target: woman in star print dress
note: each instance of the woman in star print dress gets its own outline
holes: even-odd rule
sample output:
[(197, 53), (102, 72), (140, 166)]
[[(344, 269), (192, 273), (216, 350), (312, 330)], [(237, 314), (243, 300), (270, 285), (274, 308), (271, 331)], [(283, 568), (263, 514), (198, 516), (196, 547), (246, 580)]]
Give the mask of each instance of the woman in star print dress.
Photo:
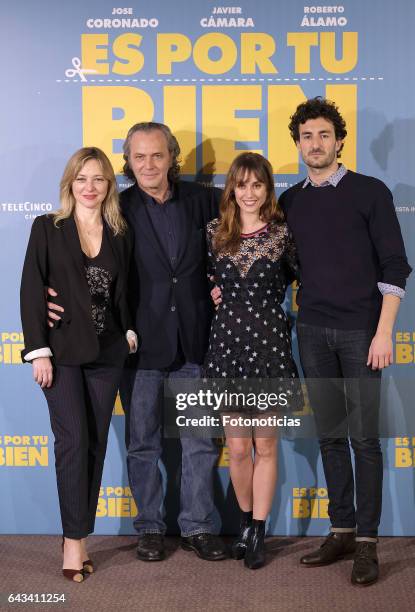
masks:
[[(222, 379), (230, 382), (247, 379), (272, 379), (271, 387), (273, 392), (286, 394), (288, 405), (284, 410), (297, 410), (303, 401), (296, 365), (292, 356), (290, 327), (282, 305), (287, 287), (298, 274), (294, 244), (275, 197), (273, 171), (269, 162), (258, 153), (243, 153), (234, 160), (228, 174), (220, 208), (220, 217), (207, 225), (208, 252), (210, 271), (221, 291), (221, 301), (212, 324), (209, 347), (205, 360), (204, 374), (207, 379)], [(241, 512), (240, 533), (232, 547), (232, 556), (237, 559), (244, 558), (246, 567), (254, 569), (262, 566), (265, 560), (264, 549), (265, 522), (271, 508), (275, 490), (277, 455), (276, 430), (235, 427), (225, 425), (230, 461), (230, 474)], [(247, 416), (245, 411), (235, 407), (234, 411)]]

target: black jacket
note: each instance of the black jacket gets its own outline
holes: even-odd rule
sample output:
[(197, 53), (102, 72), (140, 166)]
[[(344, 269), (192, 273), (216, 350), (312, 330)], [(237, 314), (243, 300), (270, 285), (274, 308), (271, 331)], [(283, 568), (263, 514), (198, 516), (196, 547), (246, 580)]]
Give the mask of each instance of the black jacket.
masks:
[[(45, 215), (36, 218), (32, 227), (23, 268), (20, 296), (22, 320), (25, 348), (22, 352), (22, 358), (32, 350), (50, 346), (56, 363), (62, 365), (78, 365), (94, 361), (98, 357), (99, 345), (91, 314), (91, 300), (84, 267), (80, 242), (74, 218), (70, 217), (60, 222), (58, 228), (54, 225), (53, 216)], [(104, 228), (119, 267), (114, 294), (114, 317), (123, 331), (134, 329), (129, 312), (127, 298), (127, 276), (132, 246), (131, 234), (127, 231), (123, 236), (115, 235), (104, 222)], [(53, 328), (48, 327), (45, 294), (45, 286), (51, 286), (59, 295), (52, 300), (65, 308), (62, 322)]]
[(176, 265), (172, 266), (155, 232), (140, 189), (135, 184), (120, 194), (120, 200), (123, 213), (134, 236), (134, 255), (132, 262), (129, 289), (131, 307), (141, 342), (140, 348), (135, 357), (138, 367), (144, 369), (161, 369), (170, 366), (176, 357), (179, 337), (186, 361), (202, 364), (207, 347), (213, 309), (209, 293), (210, 287), (207, 277), (206, 223), (217, 216), (220, 190), (205, 188), (195, 183), (180, 181), (175, 187), (175, 197), (179, 199), (181, 238)]

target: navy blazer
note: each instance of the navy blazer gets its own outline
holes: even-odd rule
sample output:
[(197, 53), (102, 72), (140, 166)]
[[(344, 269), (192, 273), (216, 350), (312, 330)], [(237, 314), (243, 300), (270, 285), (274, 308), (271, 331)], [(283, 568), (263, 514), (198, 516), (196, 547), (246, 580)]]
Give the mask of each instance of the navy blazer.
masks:
[(202, 364), (207, 347), (213, 310), (207, 272), (206, 224), (218, 215), (218, 207), (221, 191), (215, 188), (206, 188), (194, 183), (179, 181), (174, 187), (174, 197), (179, 200), (180, 231), (180, 243), (176, 262), (173, 267), (155, 231), (141, 191), (136, 184), (119, 194), (123, 213), (134, 236), (134, 247), (129, 285), (129, 293), (131, 309), (141, 341), (140, 350), (132, 358), (141, 369), (160, 369), (170, 366), (177, 355), (178, 335), (187, 362)]
[[(33, 223), (23, 268), (20, 294), (21, 314), (25, 346), (22, 352), (22, 358), (31, 351), (45, 347), (51, 348), (55, 362), (60, 365), (78, 365), (94, 361), (99, 355), (99, 344), (92, 320), (91, 307), (91, 298), (85, 272), (80, 241), (73, 216), (59, 222), (58, 229), (54, 224), (54, 217), (50, 215), (43, 215), (36, 218)], [(116, 237), (104, 221), (104, 229), (118, 265), (118, 272), (113, 298), (114, 316), (122, 331), (134, 330), (128, 306), (127, 293), (127, 286), (129, 263), (132, 250), (132, 241), (130, 231)], [(52, 328), (47, 325), (47, 307), (45, 297), (45, 286), (53, 287), (59, 295), (52, 301), (64, 307), (65, 311), (61, 322)]]

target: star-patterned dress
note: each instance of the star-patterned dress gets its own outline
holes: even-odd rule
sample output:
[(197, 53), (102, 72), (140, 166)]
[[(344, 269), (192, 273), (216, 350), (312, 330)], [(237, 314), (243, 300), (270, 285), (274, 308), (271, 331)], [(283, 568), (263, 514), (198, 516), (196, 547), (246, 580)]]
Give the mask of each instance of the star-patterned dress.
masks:
[(217, 254), (213, 251), (213, 240), (219, 221), (215, 219), (207, 225), (207, 234), (209, 269), (222, 293), (222, 301), (217, 310), (212, 323), (209, 345), (204, 364), (204, 378), (226, 379), (232, 381), (243, 379), (273, 379), (275, 391), (287, 393), (289, 401), (289, 410), (295, 410), (304, 403), (296, 365), (292, 356), (290, 325), (282, 306), (287, 288), (298, 275), (298, 269), (295, 247), (287, 226), (284, 222), (272, 222), (253, 234), (242, 235), (240, 247), (236, 253), (223, 251)]

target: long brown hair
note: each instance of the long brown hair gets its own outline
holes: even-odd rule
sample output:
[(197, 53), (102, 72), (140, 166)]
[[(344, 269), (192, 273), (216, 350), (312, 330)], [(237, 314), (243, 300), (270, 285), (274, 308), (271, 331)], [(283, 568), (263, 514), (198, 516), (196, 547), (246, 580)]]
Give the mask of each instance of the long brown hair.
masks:
[(246, 175), (252, 173), (257, 180), (265, 184), (267, 193), (266, 199), (259, 212), (260, 218), (266, 223), (283, 221), (283, 214), (278, 205), (275, 194), (273, 170), (269, 161), (258, 153), (247, 152), (241, 154), (235, 158), (228, 172), (224, 191), (221, 199), (220, 208), (219, 223), (214, 237), (213, 246), (215, 252), (226, 251), (233, 253), (238, 249), (241, 239), (241, 230), (240, 209), (235, 198), (235, 187), (239, 181), (243, 181)]
[(72, 190), (72, 184), (88, 160), (96, 160), (100, 164), (104, 178), (108, 181), (108, 191), (101, 208), (102, 215), (114, 234), (123, 234), (127, 227), (126, 223), (121, 213), (118, 197), (116, 181), (113, 169), (110, 161), (104, 152), (100, 149), (96, 147), (84, 147), (75, 152), (69, 160), (65, 168), (60, 184), (60, 200), (61, 208), (54, 213), (54, 224), (58, 227), (60, 221), (71, 216), (75, 208), (75, 199)]

